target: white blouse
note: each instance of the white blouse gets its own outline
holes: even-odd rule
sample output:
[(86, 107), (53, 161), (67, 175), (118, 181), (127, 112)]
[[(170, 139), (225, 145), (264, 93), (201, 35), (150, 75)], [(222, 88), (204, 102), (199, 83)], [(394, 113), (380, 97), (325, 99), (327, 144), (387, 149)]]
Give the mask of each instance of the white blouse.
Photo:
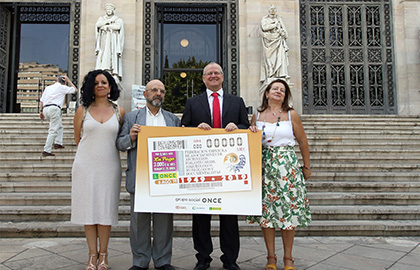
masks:
[(279, 122), (279, 126), (277, 126), (277, 122), (275, 123), (271, 123), (259, 121), (260, 112), (257, 113), (257, 120), (256, 125), (259, 130), (263, 130), (265, 138), (263, 134), (262, 145), (265, 146), (295, 146), (295, 141), (293, 131), (293, 126), (291, 121), (290, 110), (288, 112), (288, 120), (282, 121)]

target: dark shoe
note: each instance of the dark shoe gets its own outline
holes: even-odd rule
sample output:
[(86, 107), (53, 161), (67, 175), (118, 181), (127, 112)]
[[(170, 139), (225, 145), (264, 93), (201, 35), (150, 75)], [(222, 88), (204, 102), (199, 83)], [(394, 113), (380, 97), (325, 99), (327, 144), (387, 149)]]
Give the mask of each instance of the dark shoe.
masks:
[(46, 152), (44, 151), (42, 154), (43, 157), (51, 156), (55, 156), (56, 155), (48, 152)]
[(144, 268), (137, 266), (133, 265), (130, 269), (129, 267), (129, 270), (146, 270), (149, 268)]
[(240, 268), (236, 263), (230, 264), (229, 265), (225, 263), (223, 263), (223, 267), (224, 269), (233, 270), (240, 270)]
[(54, 144), (53, 148), (56, 149), (61, 149), (66, 148), (62, 145), (58, 144)]
[(210, 263), (204, 262), (198, 262), (194, 268), (194, 270), (205, 270), (209, 268), (210, 267)]
[(166, 264), (160, 267), (155, 267), (155, 269), (168, 270), (175, 270), (175, 269), (172, 265), (168, 264)]

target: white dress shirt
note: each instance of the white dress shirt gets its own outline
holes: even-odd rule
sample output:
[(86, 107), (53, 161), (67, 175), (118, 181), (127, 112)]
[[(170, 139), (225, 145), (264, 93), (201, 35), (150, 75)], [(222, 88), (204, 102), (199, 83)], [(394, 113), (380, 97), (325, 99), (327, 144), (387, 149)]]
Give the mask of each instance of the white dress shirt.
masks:
[[(214, 97), (212, 96), (213, 92), (212, 90), (206, 89), (209, 105), (210, 110), (211, 114), (212, 122), (213, 120), (213, 103)], [(217, 91), (219, 100), (220, 110), (220, 114), (222, 120), (223, 97), (223, 93), (224, 94), (222, 87), (221, 89)]]
[(160, 107), (159, 110), (155, 115), (151, 112), (147, 106), (146, 107), (146, 112), (147, 110), (146, 117), (146, 126), (166, 126), (166, 122), (162, 113), (162, 111)]

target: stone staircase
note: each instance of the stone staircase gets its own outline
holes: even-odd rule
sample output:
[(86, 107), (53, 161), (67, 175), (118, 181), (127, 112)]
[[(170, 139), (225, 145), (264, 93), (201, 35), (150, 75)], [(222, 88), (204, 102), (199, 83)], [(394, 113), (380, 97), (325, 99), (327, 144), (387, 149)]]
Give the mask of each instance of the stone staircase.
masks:
[[(420, 236), (420, 117), (382, 116), (326, 115), (306, 116), (301, 116), (310, 144), (313, 175), (307, 183), (313, 221), (309, 227), (297, 229), (297, 235), (326, 236)], [(64, 116), (63, 122), (65, 126), (64, 139), (65, 149), (53, 151), (57, 156), (43, 158), (41, 154), (47, 133), (48, 122), (42, 122), (36, 114), (0, 114), (0, 237), (25, 237), (84, 236), (83, 227), (69, 223), (70, 212), (71, 168), (76, 148), (73, 140), (72, 115)], [(120, 199), (120, 224), (113, 227), (112, 235), (128, 237), (129, 197), (123, 186)], [(191, 215), (175, 215), (175, 236), (191, 236)], [(259, 226), (246, 224), (241, 216), (240, 221), (241, 235), (261, 235)], [(213, 218), (213, 234), (218, 234), (217, 216)], [(121, 153), (123, 172), (126, 166), (126, 153)]]

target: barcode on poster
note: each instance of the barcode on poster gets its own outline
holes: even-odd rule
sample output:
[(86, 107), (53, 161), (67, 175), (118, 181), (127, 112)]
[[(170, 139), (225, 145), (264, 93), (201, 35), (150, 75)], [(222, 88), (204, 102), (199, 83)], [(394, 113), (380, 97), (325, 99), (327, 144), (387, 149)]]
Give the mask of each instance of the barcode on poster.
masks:
[(170, 140), (166, 141), (154, 141), (153, 144), (153, 150), (168, 150), (185, 149), (186, 141), (184, 140)]
[(223, 183), (221, 182), (216, 182), (212, 183), (194, 183), (180, 184), (179, 187), (181, 189), (190, 189), (203, 188), (207, 188), (222, 187), (223, 185)]

